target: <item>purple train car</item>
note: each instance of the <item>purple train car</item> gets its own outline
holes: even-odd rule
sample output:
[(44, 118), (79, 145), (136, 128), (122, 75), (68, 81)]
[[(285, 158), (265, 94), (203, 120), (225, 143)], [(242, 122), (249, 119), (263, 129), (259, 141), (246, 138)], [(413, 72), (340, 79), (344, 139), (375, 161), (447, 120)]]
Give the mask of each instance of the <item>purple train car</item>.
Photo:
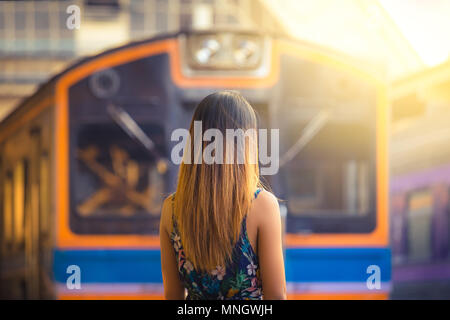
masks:
[(449, 213), (450, 209), (450, 164), (440, 167), (396, 177), (391, 182), (391, 240), (393, 256), (393, 298), (450, 298), (450, 261), (449, 257), (450, 239), (449, 231), (450, 227)]
[(391, 299), (450, 299), (450, 61), (447, 63), (395, 83), (392, 91), (392, 125), (390, 155), (391, 170), (390, 189), (390, 220), (393, 270), (392, 276), (393, 286)]

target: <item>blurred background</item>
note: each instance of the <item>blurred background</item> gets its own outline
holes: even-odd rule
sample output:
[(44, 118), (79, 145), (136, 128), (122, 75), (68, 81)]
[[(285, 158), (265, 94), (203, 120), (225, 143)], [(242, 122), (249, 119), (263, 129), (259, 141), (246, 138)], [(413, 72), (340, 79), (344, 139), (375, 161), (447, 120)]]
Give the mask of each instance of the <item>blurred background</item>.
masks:
[[(65, 1), (0, 1), (0, 121), (8, 116), (23, 100), (31, 95), (52, 77), (84, 57), (99, 54), (106, 50), (167, 33), (183, 30), (208, 30), (231, 29), (257, 30), (309, 43), (349, 56), (377, 78), (386, 88), (388, 113), (389, 165), (389, 238), (392, 268), (389, 291), (390, 298), (450, 298), (450, 55), (450, 1), (388, 0), (179, 0), (71, 0)], [(78, 5), (81, 13), (81, 28), (72, 30), (67, 28), (68, 5)], [(4, 267), (7, 255), (2, 257)]]

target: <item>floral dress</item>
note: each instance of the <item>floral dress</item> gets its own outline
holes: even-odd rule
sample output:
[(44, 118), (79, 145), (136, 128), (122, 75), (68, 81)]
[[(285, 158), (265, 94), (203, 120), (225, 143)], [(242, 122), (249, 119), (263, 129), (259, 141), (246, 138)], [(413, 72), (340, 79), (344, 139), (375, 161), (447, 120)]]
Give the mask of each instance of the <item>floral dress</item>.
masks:
[[(244, 216), (239, 237), (233, 250), (231, 262), (226, 266), (218, 266), (210, 272), (202, 272), (195, 270), (191, 262), (185, 256), (175, 218), (173, 216), (173, 230), (170, 237), (174, 248), (178, 266), (178, 270), (185, 287), (188, 291), (187, 300), (258, 300), (262, 299), (262, 287), (259, 274), (259, 269), (258, 258), (251, 245), (248, 236), (246, 228), (246, 216)], [(255, 193), (255, 199), (261, 190), (261, 189), (258, 189)]]

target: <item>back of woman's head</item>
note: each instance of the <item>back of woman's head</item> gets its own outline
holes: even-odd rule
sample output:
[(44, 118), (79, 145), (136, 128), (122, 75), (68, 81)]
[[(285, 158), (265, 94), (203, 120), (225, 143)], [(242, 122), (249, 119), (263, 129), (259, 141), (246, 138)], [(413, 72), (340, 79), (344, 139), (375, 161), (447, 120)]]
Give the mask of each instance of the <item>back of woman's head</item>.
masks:
[[(238, 238), (243, 217), (249, 210), (255, 189), (259, 186), (259, 173), (257, 157), (257, 143), (256, 132), (257, 122), (255, 112), (247, 101), (239, 93), (231, 91), (224, 91), (210, 94), (200, 102), (194, 113), (190, 127), (191, 144), (186, 146), (180, 169), (175, 199), (174, 212), (186, 256), (198, 270), (210, 271), (219, 265), (224, 266), (230, 261), (233, 247)], [(202, 140), (199, 130), (205, 135)]]

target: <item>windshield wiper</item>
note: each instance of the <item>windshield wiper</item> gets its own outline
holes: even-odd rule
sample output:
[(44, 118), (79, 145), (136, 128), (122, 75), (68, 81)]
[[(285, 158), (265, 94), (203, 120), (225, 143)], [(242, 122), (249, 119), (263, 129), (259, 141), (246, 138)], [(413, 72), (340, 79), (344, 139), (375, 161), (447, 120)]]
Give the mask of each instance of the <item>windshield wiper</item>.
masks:
[(161, 156), (157, 150), (155, 143), (151, 139), (142, 129), (137, 123), (131, 116), (130, 114), (120, 107), (110, 103), (107, 107), (107, 112), (116, 123), (121, 128), (126, 132), (128, 136), (137, 141), (150, 153), (157, 159), (157, 168), (158, 172), (162, 174), (166, 172), (168, 166), (167, 163), (167, 159)]
[(301, 151), (315, 136), (318, 132), (322, 129), (329, 119), (331, 115), (331, 111), (327, 110), (322, 110), (313, 118), (309, 121), (303, 130), (302, 134), (298, 139), (285, 154), (281, 157), (280, 162), (280, 167), (283, 166), (293, 159), (294, 159), (297, 154), (301, 152)]

